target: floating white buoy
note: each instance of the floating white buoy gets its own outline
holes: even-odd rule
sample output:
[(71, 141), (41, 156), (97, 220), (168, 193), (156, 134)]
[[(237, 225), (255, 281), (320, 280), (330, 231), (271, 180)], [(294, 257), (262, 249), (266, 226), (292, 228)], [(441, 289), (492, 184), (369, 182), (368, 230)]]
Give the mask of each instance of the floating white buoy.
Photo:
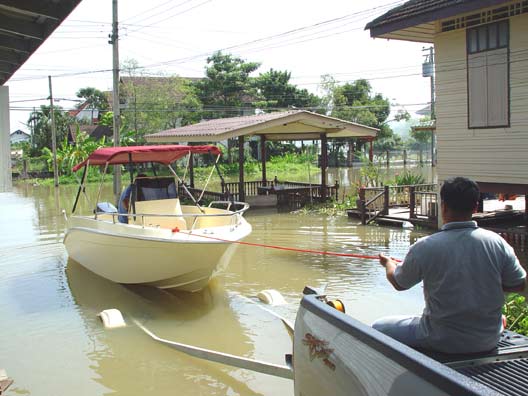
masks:
[(276, 290), (272, 289), (267, 289), (269, 290), (263, 290), (257, 294), (258, 299), (268, 305), (273, 305), (273, 306), (286, 304), (286, 302), (284, 298), (281, 293)]
[(99, 313), (98, 315), (101, 319), (103, 323), (105, 328), (110, 329), (122, 327), (127, 326), (121, 313), (118, 309), (108, 309)]

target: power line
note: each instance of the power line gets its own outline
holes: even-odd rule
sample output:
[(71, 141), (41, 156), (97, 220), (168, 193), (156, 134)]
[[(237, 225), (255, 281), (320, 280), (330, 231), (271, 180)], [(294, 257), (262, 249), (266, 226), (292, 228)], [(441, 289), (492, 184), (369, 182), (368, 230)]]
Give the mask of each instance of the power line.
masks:
[[(145, 26), (137, 29), (134, 31), (136, 32), (152, 25), (161, 23), (167, 20), (183, 14), (202, 6), (213, 1), (214, 0), (207, 0), (205, 1), (185, 10), (182, 11), (175, 14), (173, 14), (160, 20), (154, 22), (150, 25)], [(195, 0), (187, 0), (185, 3)], [(149, 19), (151, 18), (146, 18)]]
[[(272, 35), (238, 44), (226, 47), (216, 50), (217, 51), (226, 51), (273, 39), (289, 35), (309, 29), (318, 28), (318, 27), (339, 21), (366, 13), (370, 13), (378, 9), (391, 7), (395, 4), (399, 4), (402, 2), (396, 2), (381, 6), (371, 9), (363, 10), (340, 17), (297, 28), (284, 32)], [(210, 55), (212, 51), (195, 55), (190, 57), (160, 62), (140, 67), (143, 68), (153, 67), (172, 64), (190, 60), (198, 59)]]
[[(139, 24), (144, 21), (150, 19), (154, 17), (162, 14), (166, 14), (169, 11), (191, 2), (195, 0), (186, 0), (182, 2), (172, 6), (167, 9), (141, 19), (135, 22), (134, 24)], [(150, 13), (152, 11), (165, 5), (174, 2), (169, 0), (170, 1), (168, 1), (150, 9), (146, 14)], [(141, 13), (129, 18), (126, 19), (122, 22), (128, 21), (135, 18), (139, 16), (144, 16), (145, 14), (146, 13)]]

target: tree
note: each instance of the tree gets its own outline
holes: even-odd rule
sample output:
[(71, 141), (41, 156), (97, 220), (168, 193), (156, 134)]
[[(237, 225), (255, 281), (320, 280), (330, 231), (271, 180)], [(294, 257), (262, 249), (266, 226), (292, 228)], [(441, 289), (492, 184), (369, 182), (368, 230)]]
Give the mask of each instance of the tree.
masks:
[[(99, 117), (101, 116), (101, 112), (103, 112), (109, 109), (108, 99), (105, 94), (101, 91), (95, 88), (91, 87), (87, 87), (85, 88), (81, 88), (76, 94), (78, 98), (84, 99), (84, 103), (86, 103), (89, 110), (91, 110), (91, 117), (90, 122), (91, 124), (94, 117), (94, 110), (99, 110)], [(76, 106), (80, 107), (84, 104), (81, 103)]]
[(263, 100), (258, 103), (259, 107), (266, 108), (288, 109), (292, 107), (317, 109), (321, 102), (320, 98), (304, 89), (299, 89), (294, 85), (290, 84), (291, 73), (286, 71), (279, 71), (271, 69), (268, 72), (262, 73), (254, 80), (259, 94)]
[[(34, 124), (33, 133), (33, 141), (36, 151), (40, 153), (43, 148), (47, 147), (51, 149), (52, 145), (51, 134), (51, 107), (46, 105), (41, 105), (40, 110), (34, 111), (30, 114), (27, 124), (29, 125)], [(74, 121), (72, 117), (59, 106), (54, 106), (54, 114), (56, 129), (56, 138), (57, 142), (63, 141), (68, 135), (68, 128)]]
[[(411, 135), (415, 140), (423, 145), (428, 144), (431, 140), (432, 132), (429, 130), (416, 130), (413, 128), (411, 128)], [(426, 117), (422, 117), (419, 121), (419, 124), (424, 124), (431, 123), (431, 118), (428, 116), (424, 116)]]
[(202, 104), (190, 80), (177, 76), (150, 77), (136, 74), (138, 67), (136, 61), (130, 61), (123, 66), (129, 75), (122, 77), (120, 99), (126, 107), (121, 111), (125, 131), (133, 131), (135, 141), (140, 143), (145, 134), (158, 132), (167, 129), (186, 125), (198, 122), (202, 116)]
[(207, 58), (207, 64), (205, 72), (207, 78), (197, 81), (195, 84), (200, 98), (207, 110), (206, 118), (222, 118), (236, 116), (243, 114), (240, 108), (244, 105), (251, 105), (257, 97), (257, 93), (250, 77), (251, 73), (258, 69), (260, 63), (247, 61), (219, 51)]
[(389, 100), (378, 93), (374, 95), (370, 83), (364, 79), (360, 79), (353, 82), (340, 85), (330, 76), (323, 76), (322, 87), (326, 94), (323, 102), (327, 107), (327, 112), (334, 117), (362, 124), (368, 126), (380, 129), (376, 140), (374, 144), (379, 148), (392, 148), (396, 145), (401, 144), (401, 141), (393, 136), (393, 131), (387, 124), (387, 119), (391, 112)]

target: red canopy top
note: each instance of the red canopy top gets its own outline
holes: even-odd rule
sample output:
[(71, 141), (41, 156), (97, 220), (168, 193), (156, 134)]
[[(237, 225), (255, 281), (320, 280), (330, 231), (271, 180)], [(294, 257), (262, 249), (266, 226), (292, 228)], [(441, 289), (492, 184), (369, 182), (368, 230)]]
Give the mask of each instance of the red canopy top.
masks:
[(76, 165), (71, 169), (75, 172), (89, 163), (89, 165), (120, 164), (154, 162), (168, 165), (180, 158), (190, 153), (195, 153), (200, 154), (209, 153), (216, 155), (221, 153), (218, 147), (206, 145), (198, 146), (172, 145), (160, 145), (156, 146), (139, 146), (117, 147), (108, 147), (97, 149), (84, 161)]

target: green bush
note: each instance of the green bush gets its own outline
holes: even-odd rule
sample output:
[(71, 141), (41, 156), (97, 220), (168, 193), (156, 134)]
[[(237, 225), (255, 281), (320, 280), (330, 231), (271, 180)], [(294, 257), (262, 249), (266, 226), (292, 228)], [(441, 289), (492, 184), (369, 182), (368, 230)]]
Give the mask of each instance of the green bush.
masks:
[(419, 174), (415, 174), (410, 171), (405, 170), (403, 173), (395, 175), (394, 183), (390, 183), (396, 185), (408, 185), (425, 184), (426, 182), (425, 178), (424, 176)]
[(524, 296), (514, 293), (510, 293), (507, 297), (505, 304), (503, 307), (503, 313), (506, 317), (507, 323), (507, 328), (520, 334), (528, 335), (528, 305)]
[(309, 204), (297, 211), (297, 213), (302, 214), (312, 214), (314, 213), (327, 215), (334, 216), (343, 214), (345, 210), (356, 206), (357, 195), (353, 195), (344, 197), (342, 201), (330, 200), (326, 202)]

